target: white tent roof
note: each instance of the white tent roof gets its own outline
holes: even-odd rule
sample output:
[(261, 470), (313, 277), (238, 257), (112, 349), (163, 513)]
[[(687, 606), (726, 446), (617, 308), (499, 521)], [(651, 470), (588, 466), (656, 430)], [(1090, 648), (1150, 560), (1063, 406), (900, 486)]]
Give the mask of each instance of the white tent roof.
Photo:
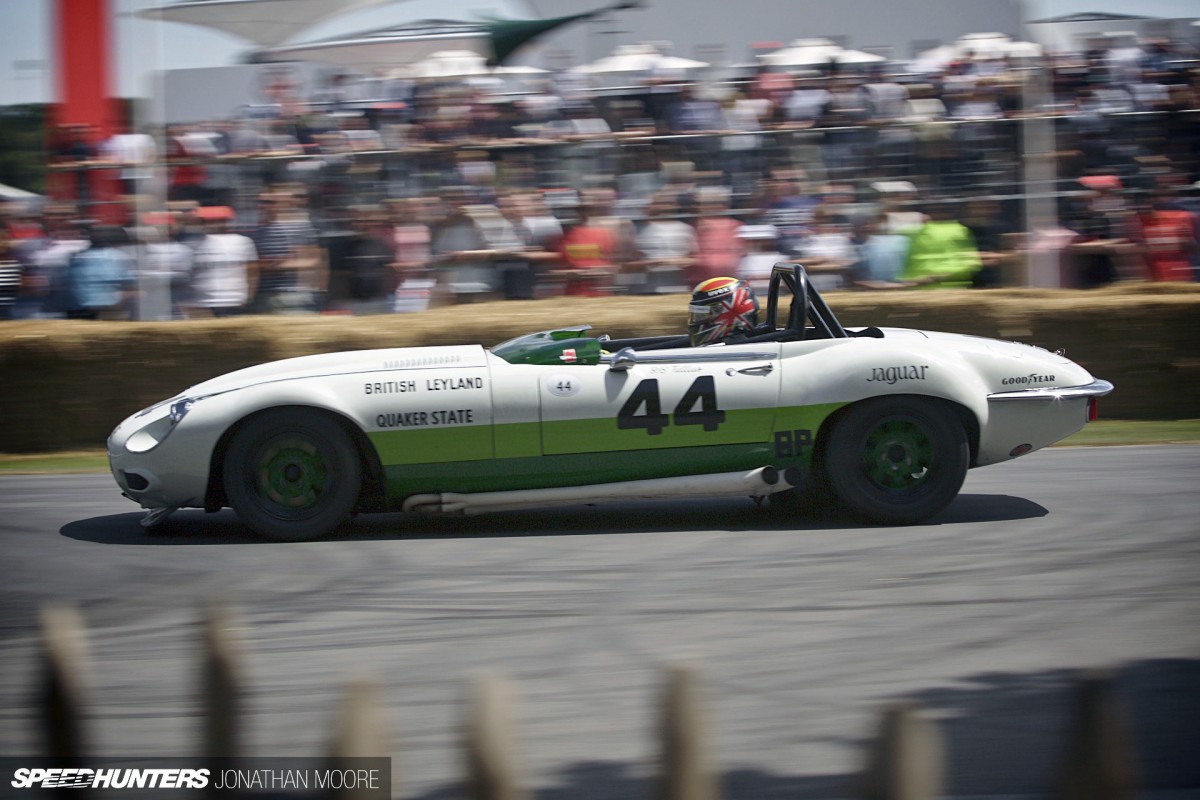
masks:
[(1009, 36), (998, 33), (973, 33), (962, 36), (954, 44), (966, 55), (974, 55), (978, 57), (1004, 57), (1014, 43)]
[(619, 46), (611, 55), (590, 64), (573, 67), (569, 71), (588, 74), (655, 72), (697, 69), (710, 66), (705, 62), (679, 57), (664, 55), (653, 45), (645, 44)]
[(796, 40), (786, 47), (761, 56), (762, 63), (771, 66), (814, 66), (828, 64), (831, 60), (840, 63), (872, 63), (886, 61), (884, 57), (862, 51), (845, 49), (828, 39), (813, 38)]
[(402, 70), (407, 77), (418, 79), (438, 79), (488, 75), (488, 70), (485, 56), (468, 50), (447, 50), (436, 52)]
[(1095, 37), (1131, 31), (1138, 35), (1144, 35), (1159, 23), (1159, 18), (1132, 14), (1121, 14), (1086, 12), (1032, 20), (1027, 23), (1027, 31), (1033, 39), (1047, 50), (1057, 53), (1078, 53), (1087, 49), (1087, 42)]
[(843, 49), (835, 57), (838, 63), (850, 64), (863, 63), (879, 63), (887, 61), (886, 57), (864, 51), (849, 49)]
[(177, 22), (212, 28), (236, 35), (265, 47), (282, 43), (320, 22), (332, 17), (373, 5), (379, 5), (396, 0), (182, 0), (173, 4), (137, 11), (139, 17)]
[(922, 52), (913, 62), (912, 66), (917, 72), (939, 71), (951, 62), (979, 58), (1002, 58), (1006, 57), (1021, 58), (1041, 56), (1042, 47), (1034, 42), (1016, 41), (1003, 34), (995, 33), (976, 33), (964, 35), (951, 44), (944, 45)]
[(495, 80), (498, 85), (503, 85), (503, 78), (546, 74), (547, 70), (531, 66), (500, 66), (488, 68), (486, 56), (467, 50), (446, 50), (432, 53), (422, 60), (394, 70), (391, 76), (412, 79), (433, 79), (476, 78), (482, 80)]
[(921, 52), (913, 61), (911, 67), (918, 72), (935, 72), (945, 68), (948, 64), (961, 58), (962, 54), (960, 48), (954, 44), (946, 44)]
[(503, 65), (492, 68), (492, 74), (498, 75), (527, 76), (548, 74), (549, 70), (527, 65)]

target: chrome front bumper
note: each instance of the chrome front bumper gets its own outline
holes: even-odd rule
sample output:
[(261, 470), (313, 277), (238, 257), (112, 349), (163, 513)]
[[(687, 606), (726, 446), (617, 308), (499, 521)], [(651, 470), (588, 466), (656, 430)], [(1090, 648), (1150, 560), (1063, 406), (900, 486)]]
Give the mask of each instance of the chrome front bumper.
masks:
[(1061, 400), (1098, 397), (1107, 395), (1114, 390), (1113, 384), (1107, 381), (1098, 379), (1088, 384), (1078, 386), (1053, 388), (1049, 387), (1035, 388), (989, 394), (988, 401), (1054, 400)]

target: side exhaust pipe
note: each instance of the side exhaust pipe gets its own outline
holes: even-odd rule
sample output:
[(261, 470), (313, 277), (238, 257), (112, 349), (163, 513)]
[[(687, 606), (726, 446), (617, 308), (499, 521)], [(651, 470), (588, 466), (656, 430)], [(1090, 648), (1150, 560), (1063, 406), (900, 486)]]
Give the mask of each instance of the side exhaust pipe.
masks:
[(760, 498), (797, 487), (801, 480), (800, 471), (794, 467), (779, 470), (772, 466), (764, 466), (748, 472), (735, 472), (685, 476), (604, 484), (484, 493), (430, 493), (414, 495), (404, 499), (402, 510), (426, 513), (473, 515), (490, 512), (602, 502), (697, 497), (728, 497), (745, 496)]

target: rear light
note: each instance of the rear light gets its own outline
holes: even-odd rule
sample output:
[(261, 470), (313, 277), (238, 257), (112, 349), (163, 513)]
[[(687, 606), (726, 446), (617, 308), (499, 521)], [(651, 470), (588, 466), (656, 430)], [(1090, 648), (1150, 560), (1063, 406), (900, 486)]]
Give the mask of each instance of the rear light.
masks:
[(1099, 416), (1098, 411), (1098, 398), (1094, 397), (1088, 398), (1087, 415), (1087, 421), (1092, 422), (1097, 420)]

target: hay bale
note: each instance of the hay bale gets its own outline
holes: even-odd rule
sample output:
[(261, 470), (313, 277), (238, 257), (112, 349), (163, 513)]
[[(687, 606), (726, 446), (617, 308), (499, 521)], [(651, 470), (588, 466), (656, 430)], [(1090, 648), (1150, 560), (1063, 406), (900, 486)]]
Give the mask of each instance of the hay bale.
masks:
[[(490, 346), (523, 333), (584, 323), (615, 338), (683, 332), (686, 322), (686, 299), (680, 295), (659, 297), (561, 298), (446, 307), (416, 314), (363, 317), (264, 317), (160, 323), (53, 321), (11, 322), (0, 328), (0, 452), (22, 453), (98, 447), (125, 416), (204, 380), (241, 368), (281, 358), (358, 349), (474, 343)], [(1123, 284), (1096, 291), (1024, 290), (831, 293), (827, 298), (844, 325), (924, 328), (1018, 341), (1065, 352), (1097, 376), (1113, 381), (1119, 390), (1103, 402), (1104, 415), (1113, 418), (1170, 419), (1194, 416), (1200, 394), (1200, 359), (1191, 338), (1200, 320), (1200, 284)]]

